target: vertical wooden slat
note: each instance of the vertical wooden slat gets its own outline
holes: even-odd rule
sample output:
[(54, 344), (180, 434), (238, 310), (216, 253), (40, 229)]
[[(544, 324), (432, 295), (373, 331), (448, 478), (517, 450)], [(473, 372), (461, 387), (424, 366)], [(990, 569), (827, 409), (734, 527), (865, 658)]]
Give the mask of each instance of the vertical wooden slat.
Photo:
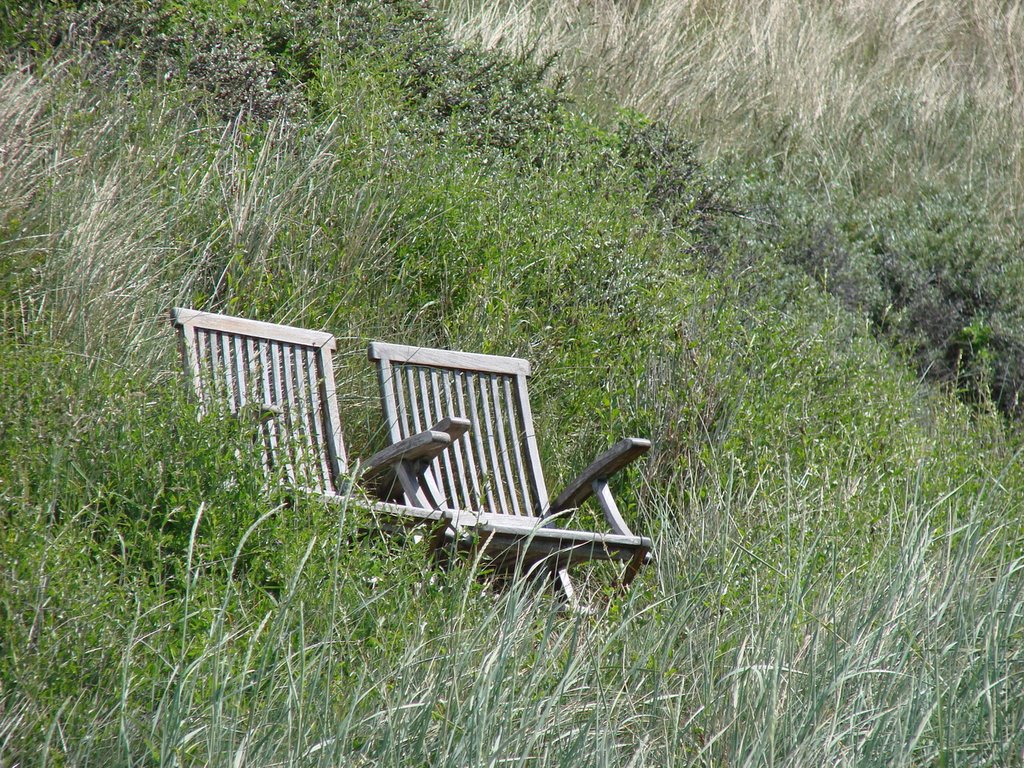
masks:
[(411, 400), (414, 404), (414, 411), (417, 415), (416, 426), (416, 432), (429, 428), (434, 422), (433, 416), (431, 412), (430, 400), (427, 390), (425, 371), (420, 366), (408, 367), (409, 375), (409, 387)]
[(219, 374), (217, 361), (218, 355), (219, 343), (215, 332), (206, 332), (202, 334), (204, 345), (201, 360), (202, 371), (207, 395), (206, 402), (207, 409), (213, 409), (215, 402), (219, 399), (223, 400), (223, 388)]
[(209, 356), (208, 352), (209, 346), (208, 332), (204, 330), (197, 330), (195, 347), (198, 372), (202, 385), (202, 401), (207, 410), (214, 396), (211, 378), (211, 374), (208, 362)]
[[(263, 393), (262, 374), (258, 349), (258, 341), (252, 337), (246, 336), (242, 340), (245, 364), (244, 364), (247, 398), (257, 406), (265, 405), (266, 401)], [(255, 408), (257, 422), (255, 426), (256, 439), (259, 439), (260, 459), (264, 472), (269, 472), (271, 464), (269, 452), (269, 423), (261, 415), (262, 407)]]
[(472, 493), (467, 509), (478, 509), (483, 505), (483, 501), (475, 457), (474, 447), (479, 441), (478, 431), (475, 418), (467, 408), (466, 399), (466, 374), (461, 371), (455, 371), (452, 382), (455, 392), (458, 409), (456, 414), (461, 417), (468, 417), (471, 421), (469, 434), (465, 436), (457, 444), (458, 449), (464, 452), (466, 461), (465, 465), (469, 479)]
[(219, 384), (219, 399), (227, 405), (229, 412), (235, 413), (234, 398), (234, 383), (230, 368), (230, 359), (227, 351), (228, 339), (225, 334), (219, 332), (216, 336), (216, 347), (214, 351), (213, 364), (217, 373)]
[(242, 369), (245, 383), (245, 394), (247, 402), (260, 403), (260, 396), (258, 388), (258, 372), (256, 368), (255, 341), (250, 337), (240, 337), (241, 347)]
[(409, 406), (410, 424), (411, 431), (407, 431), (404, 436), (407, 437), (413, 434), (417, 434), (424, 429), (422, 422), (420, 409), (418, 400), (416, 396), (416, 372), (411, 366), (403, 366), (405, 376), (404, 389)]
[(227, 334), (220, 333), (218, 337), (221, 360), (220, 369), (225, 381), (225, 397), (228, 402), (230, 412), (234, 414), (238, 413), (237, 406), (236, 385), (232, 360), (232, 346), (231, 337)]
[(323, 492), (326, 477), (323, 465), (321, 461), (324, 446), (322, 442), (322, 428), (317, 399), (319, 389), (315, 380), (315, 368), (311, 371), (312, 362), (309, 349), (305, 347), (295, 346), (297, 357), (302, 362), (301, 374), (303, 385), (303, 401), (307, 409), (308, 442), (310, 453), (305, 460), (315, 482), (315, 486), (318, 491)]
[(491, 469), (490, 484), (496, 491), (495, 496), (499, 501), (501, 514), (511, 514), (510, 506), (506, 498), (504, 485), (502, 481), (498, 448), (495, 439), (494, 421), (492, 415), (490, 401), (487, 391), (490, 385), (492, 375), (480, 375), (478, 379), (482, 410), (484, 417), (481, 427), (486, 435), (489, 452), (489, 465)]
[(217, 336), (220, 346), (220, 372), (224, 378), (224, 395), (227, 399), (228, 409), (233, 414), (239, 414), (238, 382), (234, 380), (233, 339), (231, 335), (222, 333)]
[(208, 409), (212, 409), (216, 401), (221, 395), (221, 387), (217, 370), (217, 342), (213, 331), (202, 334), (204, 345), (201, 360), (202, 373), (207, 395), (206, 405)]
[(334, 377), (332, 347), (322, 346), (318, 348), (322, 401), (324, 403), (329, 456), (331, 463), (331, 478), (330, 489), (332, 493), (340, 493), (342, 476), (347, 465), (347, 459), (342, 435), (340, 417), (338, 412), (336, 387)]
[(305, 376), (308, 383), (315, 448), (315, 453), (312, 459), (317, 464), (319, 475), (319, 485), (322, 493), (329, 490), (332, 486), (326, 438), (323, 421), (323, 410), (320, 395), (320, 384), (316, 361), (314, 357), (314, 350), (307, 347), (303, 349), (305, 360)]
[[(270, 385), (270, 373), (267, 366), (266, 340), (253, 337), (251, 345), (251, 358), (253, 366), (253, 379), (252, 386), (254, 399), (261, 405), (260, 412), (265, 408), (274, 410), (274, 402)], [(265, 416), (261, 413), (260, 417), (261, 423), (260, 430), (264, 453), (264, 468), (269, 478), (277, 466), (276, 445), (277, 416), (273, 415)]]
[(493, 512), (499, 511), (496, 505), (489, 476), (486, 452), (484, 448), (483, 435), (484, 426), (481, 420), (477, 402), (476, 389), (475, 383), (478, 377), (470, 372), (465, 373), (466, 393), (469, 405), (475, 451), (475, 479), (483, 493), (480, 497), (481, 503), (486, 499), (486, 511)]
[(384, 414), (389, 432), (389, 437), (392, 444), (398, 442), (401, 438), (401, 429), (398, 419), (398, 405), (395, 394), (395, 371), (388, 359), (380, 359), (379, 364), (379, 382), (382, 394)]
[(523, 511), (520, 506), (517, 490), (517, 479), (513, 473), (510, 458), (511, 450), (505, 427), (506, 421), (500, 393), (500, 381), (505, 376), (491, 375), (490, 380), (490, 399), (493, 416), (492, 429), (497, 435), (502, 467), (504, 472), (500, 485), (507, 490), (509, 502), (509, 513), (519, 516), (529, 514), (529, 510)]
[(249, 401), (258, 404), (262, 403), (261, 399), (259, 377), (258, 358), (256, 350), (256, 340), (250, 337), (243, 337), (242, 342), (247, 397)]
[(236, 406), (239, 412), (247, 404), (247, 394), (246, 389), (248, 380), (246, 375), (245, 364), (245, 360), (243, 350), (243, 341), (241, 337), (237, 335), (231, 335), (230, 354), (231, 355), (236, 386), (235, 397)]
[(511, 377), (502, 377), (502, 381), (508, 418), (507, 422), (511, 431), (511, 442), (513, 446), (513, 454), (520, 491), (522, 495), (523, 503), (527, 515), (533, 515), (534, 506), (533, 506), (522, 453), (522, 434), (519, 427), (518, 409), (512, 395)]
[(411, 421), (407, 399), (405, 383), (405, 370), (404, 366), (395, 366), (393, 369), (394, 374), (392, 383), (396, 396), (398, 407), (399, 435), (399, 439), (407, 437), (411, 434)]
[[(460, 440), (443, 453), (446, 460), (450, 462), (448, 470), (452, 477), (452, 497), (456, 502), (455, 507), (463, 509), (472, 508), (467, 505), (470, 500), (467, 486), (463, 456), (463, 441)], [(453, 375), (451, 371), (446, 369), (438, 370), (434, 369), (432, 373), (436, 411), (441, 417), (448, 416), (461, 416), (461, 413), (456, 413), (452, 399), (451, 380)], [(442, 389), (444, 394), (442, 399)]]
[(216, 401), (227, 405), (228, 395), (227, 380), (223, 371), (222, 352), (222, 345), (219, 333), (214, 332), (208, 335), (208, 358), (210, 369), (210, 377), (212, 388)]
[(298, 483), (299, 479), (295, 472), (295, 437), (292, 422), (295, 416), (292, 410), (292, 394), (291, 375), (289, 371), (288, 348), (282, 342), (274, 342), (273, 348), (274, 362), (274, 368), (278, 377), (278, 391), (281, 398), (282, 452), (282, 458), (288, 473), (288, 480), (293, 483)]
[(213, 411), (217, 408), (217, 403), (224, 403), (226, 396), (225, 380), (221, 368), (220, 358), (221, 354), (221, 347), (219, 337), (216, 333), (211, 333), (206, 336), (207, 347), (206, 352), (206, 361), (209, 373), (207, 384), (212, 397), (208, 404)]
[[(270, 360), (268, 351), (269, 343), (266, 339), (258, 339), (256, 343), (261, 385), (261, 395), (263, 403), (273, 408), (278, 407), (273, 386), (273, 376), (270, 366)], [(278, 463), (278, 432), (279, 428), (278, 417), (267, 420), (264, 425), (267, 450), (268, 470), (273, 471)]]
[(312, 482), (311, 465), (312, 452), (315, 451), (310, 418), (309, 399), (304, 372), (302, 349), (291, 344), (290, 352), (297, 404), (298, 421), (301, 425), (300, 429), (301, 437), (301, 451), (297, 458), (299, 465), (296, 469), (303, 473), (303, 486), (308, 487), (315, 487)]
[(209, 344), (209, 360), (211, 375), (211, 379), (217, 401), (221, 402), (226, 404), (228, 398), (223, 370), (222, 353), (222, 344), (219, 332), (211, 332), (208, 338)]
[[(450, 501), (450, 506), (454, 509), (459, 508), (459, 470), (456, 463), (461, 463), (458, 452), (450, 450), (440, 452), (441, 463), (444, 467), (445, 493)], [(434, 408), (434, 419), (438, 420), (452, 415), (451, 409), (446, 409), (441, 401), (441, 382), (448, 373), (432, 368), (430, 372), (430, 392), (433, 398)]]
[[(419, 409), (423, 414), (422, 429), (428, 429), (432, 426), (441, 418), (440, 414), (434, 411), (433, 400), (431, 393), (429, 370), (422, 366), (415, 366), (414, 369), (417, 386)], [(444, 495), (444, 499), (435, 500), (443, 505), (447, 506), (446, 502), (454, 498), (454, 492), (447, 450), (440, 456), (435, 458), (431, 461), (430, 470), (439, 491)]]
[(279, 444), (281, 448), (281, 458), (290, 482), (296, 483), (300, 480), (295, 473), (295, 463), (292, 458), (293, 451), (291, 386), (288, 381), (288, 356), (286, 352), (285, 345), (278, 341), (270, 343), (270, 355), (273, 366), (273, 381), (281, 408), (281, 427)]
[(422, 415), (421, 429), (427, 429), (436, 422), (436, 418), (432, 411), (432, 407), (427, 380), (427, 372), (423, 367), (417, 366), (411, 369), (414, 374), (414, 382), (412, 385), (417, 394), (418, 408)]
[(192, 380), (193, 389), (200, 405), (200, 413), (205, 413), (205, 390), (201, 375), (199, 345), (200, 333), (193, 325), (183, 325), (182, 330), (182, 344), (181, 348), (187, 370)]
[(527, 386), (527, 376), (520, 374), (515, 377), (515, 393), (518, 406), (520, 424), (530, 484), (533, 489), (534, 509), (534, 515), (541, 516), (547, 511), (549, 504), (534, 428)]
[(302, 347), (293, 345), (292, 352), (300, 401), (300, 406), (303, 419), (303, 442), (304, 454), (301, 459), (307, 479), (307, 487), (320, 491), (320, 474), (316, 461), (317, 449), (314, 424), (315, 419), (306, 371), (305, 351)]

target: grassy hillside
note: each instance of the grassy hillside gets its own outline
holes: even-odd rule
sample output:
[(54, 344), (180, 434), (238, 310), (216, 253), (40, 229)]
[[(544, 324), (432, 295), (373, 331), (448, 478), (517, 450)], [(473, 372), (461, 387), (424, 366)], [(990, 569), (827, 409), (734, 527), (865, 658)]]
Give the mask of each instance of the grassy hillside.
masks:
[(1024, 13), (1019, 4), (999, 2), (802, 2), (787, 0), (748, 2), (653, 0), (632, 3), (524, 2), (500, 3), (448, 0), (444, 3), (454, 36), (546, 61), (555, 54), (554, 70), (568, 75), (572, 90), (596, 111), (613, 112), (625, 104), (663, 119), (700, 142), (703, 157), (719, 161), (730, 180), (737, 205), (748, 214), (745, 237), (805, 271), (849, 309), (867, 318), (875, 334), (895, 344), (912, 358), (920, 375), (953, 387), (970, 400), (991, 399), (1004, 411), (1018, 413), (1024, 381), (1024, 276), (1022, 272), (1024, 189), (1020, 136), (1024, 130), (1024, 92), (1019, 53), (1024, 47)]
[[(904, 355), (945, 354), (926, 338), (917, 346), (804, 261), (801, 239), (832, 231), (835, 259), (859, 241), (848, 221), (894, 222), (879, 242), (933, 243), (935, 232), (889, 197), (823, 196), (799, 184), (801, 170), (772, 172), (773, 154), (709, 166), (689, 137), (713, 147), (710, 129), (656, 121), (657, 104), (618, 100), (648, 111), (600, 111), (557, 71), (566, 59), (536, 62), (453, 42), (442, 20), (416, 2), (319, 4), (268, 0), (226, 3), (24, 3), (0, 16), (7, 55), (0, 71), (0, 624), (0, 765), (438, 765), (1009, 764), (1022, 757), (1024, 595), (1018, 422), (991, 378), (1007, 358), (991, 336), (980, 368), (953, 362), (944, 386), (920, 378)], [(534, 362), (533, 401), (550, 485), (559, 485), (620, 434), (651, 435), (656, 451), (619, 484), (627, 518), (656, 541), (657, 559), (627, 596), (614, 591), (614, 574), (597, 567), (580, 573), (594, 614), (566, 615), (532, 584), (495, 592), (467, 561), (446, 572), (431, 568), (420, 546), (352, 535), (370, 521), (357, 496), (341, 509), (265, 493), (251, 443), (235, 424), (198, 418), (187, 394), (166, 310), (177, 303), (326, 329), (337, 335), (342, 417), (351, 454), (364, 456), (384, 439), (365, 343), (380, 339), (526, 356)], [(965, 215), (936, 258), (992, 251), (1013, 230)], [(919, 268), (918, 250), (868, 251), (845, 263), (863, 286), (895, 289), (873, 262)], [(991, 288), (1010, 314), (1014, 273), (1007, 265)]]

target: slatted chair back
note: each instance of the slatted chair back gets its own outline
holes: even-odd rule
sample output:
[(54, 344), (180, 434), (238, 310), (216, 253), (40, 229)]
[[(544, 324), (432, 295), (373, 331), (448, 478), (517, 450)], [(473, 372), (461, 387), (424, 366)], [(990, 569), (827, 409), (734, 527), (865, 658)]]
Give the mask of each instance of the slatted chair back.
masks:
[(548, 497), (542, 472), (527, 388), (530, 366), (527, 360), (375, 342), (369, 346), (369, 358), (377, 363), (384, 413), (392, 444), (446, 417), (462, 417), (471, 421), (470, 433), (433, 461), (431, 473), (450, 510), (473, 510), (522, 517), (539, 517), (548, 509)]
[(172, 321), (179, 330), (184, 361), (203, 412), (225, 408), (232, 414), (259, 427), (265, 470), (284, 473), (292, 485), (326, 495), (338, 495), (346, 460), (338, 413), (333, 368), (334, 337), (327, 333), (180, 308), (172, 310)]

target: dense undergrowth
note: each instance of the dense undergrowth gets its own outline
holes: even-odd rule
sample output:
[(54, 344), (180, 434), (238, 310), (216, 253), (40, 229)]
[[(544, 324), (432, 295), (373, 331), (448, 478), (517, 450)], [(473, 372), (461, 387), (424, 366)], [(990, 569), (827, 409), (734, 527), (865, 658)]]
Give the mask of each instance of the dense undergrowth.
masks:
[(873, 3), (764, 0), (749, 3), (659, 0), (631, 3), (528, 0), (505, 3), (445, 0), (450, 27), (456, 36), (543, 61), (557, 53), (555, 67), (596, 111), (608, 113), (630, 105), (700, 139), (704, 156), (722, 164), (749, 244), (801, 268), (844, 305), (869, 320), (873, 332), (909, 356), (921, 376), (959, 391), (967, 401), (990, 399), (1004, 412), (1018, 414), (1024, 374), (1024, 318), (1021, 219), (1024, 203), (1019, 136), (1024, 128), (1024, 86), (1017, 61), (1024, 42), (1024, 13), (1015, 3), (883, 0)]
[[(1012, 237), (987, 230), (978, 199), (930, 195), (905, 203), (835, 194), (831, 208), (758, 167), (720, 179), (677, 130), (629, 110), (598, 122), (577, 106), (553, 65), (452, 44), (440, 19), (418, 2), (315, 4), (270, 0), (247, 3), (24, 3), (0, 17), (7, 55), (0, 83), (0, 757), (2, 765), (359, 765), (1008, 764), (1022, 758), (1024, 593), (1015, 378), (1020, 335), (994, 330), (995, 307), (1016, 327)], [(534, 362), (533, 404), (550, 483), (567, 479), (618, 434), (650, 434), (656, 447), (648, 463), (618, 483), (627, 517), (656, 540), (657, 560), (626, 596), (602, 568), (581, 573), (594, 614), (566, 615), (530, 584), (496, 592), (467, 561), (445, 572), (429, 566), (420, 547), (356, 534), (371, 527), (358, 497), (335, 508), (266, 492), (250, 442), (235, 424), (197, 416), (186, 394), (166, 309), (179, 303), (335, 332), (342, 413), (350, 453), (364, 455), (383, 440), (365, 343), (373, 338), (526, 356)], [(919, 380), (903, 354), (927, 363), (946, 389)]]

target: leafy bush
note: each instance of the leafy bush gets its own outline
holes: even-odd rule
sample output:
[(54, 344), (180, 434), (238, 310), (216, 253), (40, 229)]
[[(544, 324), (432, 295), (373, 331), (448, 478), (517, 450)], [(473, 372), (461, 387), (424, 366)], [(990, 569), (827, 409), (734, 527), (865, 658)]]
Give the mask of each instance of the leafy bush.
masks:
[(20, 37), (11, 50), (36, 57), (72, 57), (93, 76), (119, 88), (134, 83), (175, 82), (191, 94), (196, 107), (210, 109), (225, 119), (232, 119), (243, 113), (264, 121), (279, 114), (295, 114), (306, 108), (299, 91), (298, 73), (307, 73), (302, 40), (315, 32), (306, 15), (288, 31), (297, 33), (295, 41), (279, 28), (282, 20), (295, 18), (274, 13), (283, 8), (261, 8), (253, 17), (244, 10), (220, 5), (183, 4), (169, 0), (157, 3), (139, 3), (128, 0), (83, 0), (24, 8), (18, 21), (22, 32), (7, 31), (8, 36)]
[(636, 113), (625, 113), (619, 121), (616, 133), (620, 154), (645, 190), (651, 209), (661, 213), (679, 229), (707, 232), (720, 213), (730, 210), (724, 198), (725, 192), (720, 182), (713, 180), (698, 158), (698, 148), (695, 142), (684, 139), (680, 132), (663, 122), (649, 120)]
[(787, 262), (802, 268), (848, 308), (866, 317), (875, 333), (909, 356), (920, 375), (958, 392), (966, 400), (980, 405), (991, 404), (1011, 417), (1020, 415), (1024, 374), (1024, 276), (1018, 255), (1023, 244), (1008, 237), (971, 192), (932, 191), (910, 198), (892, 195), (868, 199), (854, 196), (842, 185), (829, 189), (827, 205), (813, 192), (801, 191), (759, 173), (746, 203), (752, 212), (747, 226), (760, 246), (771, 250)]
[(334, 42), (340, 57), (351, 57), (371, 66), (386, 68), (428, 134), (436, 136), (451, 131), (463, 141), (508, 150), (527, 145), (537, 133), (560, 121), (559, 109), (564, 100), (559, 95), (559, 82), (548, 88), (544, 83), (548, 64), (536, 66), (524, 59), (516, 60), (474, 47), (455, 47), (446, 33), (443, 21), (430, 11), (426, 3), (391, 0), (383, 3), (358, 1), (339, 7)]

